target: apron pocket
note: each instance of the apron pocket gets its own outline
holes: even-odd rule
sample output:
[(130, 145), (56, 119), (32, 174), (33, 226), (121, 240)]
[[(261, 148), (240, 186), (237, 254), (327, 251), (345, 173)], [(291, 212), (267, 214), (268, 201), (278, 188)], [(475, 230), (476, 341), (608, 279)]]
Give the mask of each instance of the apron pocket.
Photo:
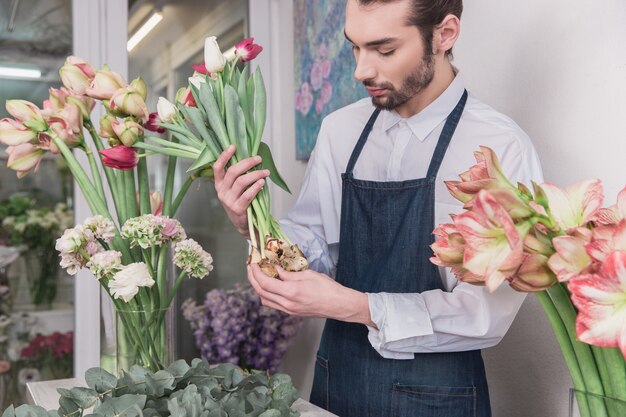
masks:
[(310, 402), (324, 409), (328, 410), (329, 406), (329, 383), (328, 360), (318, 354), (316, 359), (315, 368), (314, 379), (310, 398)]
[(398, 384), (394, 384), (392, 390), (391, 413), (391, 417), (476, 417), (476, 388), (472, 386), (466, 387), (424, 386), (413, 386)]

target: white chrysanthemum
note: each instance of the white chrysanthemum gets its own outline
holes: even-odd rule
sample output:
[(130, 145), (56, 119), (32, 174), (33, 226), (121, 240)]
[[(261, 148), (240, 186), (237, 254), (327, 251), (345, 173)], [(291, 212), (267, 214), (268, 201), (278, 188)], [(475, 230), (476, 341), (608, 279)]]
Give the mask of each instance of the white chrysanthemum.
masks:
[(87, 266), (98, 280), (104, 277), (107, 277), (119, 271), (122, 267), (121, 259), (123, 255), (117, 251), (110, 250), (108, 251), (100, 252), (93, 255), (87, 265)]
[(91, 231), (96, 239), (99, 239), (107, 243), (113, 239), (115, 235), (115, 228), (114, 224), (111, 220), (104, 217), (100, 215), (96, 215), (85, 220), (83, 224), (85, 228)]
[(174, 264), (189, 275), (198, 278), (202, 278), (207, 275), (213, 270), (212, 257), (208, 252), (204, 251), (202, 247), (193, 239), (187, 239), (176, 244), (174, 249), (175, 253), (173, 258)]
[(109, 283), (111, 294), (115, 299), (122, 298), (125, 302), (129, 302), (138, 292), (140, 287), (152, 287), (155, 282), (150, 275), (145, 263), (141, 262), (142, 263), (133, 263), (123, 267), (120, 271), (117, 272)]

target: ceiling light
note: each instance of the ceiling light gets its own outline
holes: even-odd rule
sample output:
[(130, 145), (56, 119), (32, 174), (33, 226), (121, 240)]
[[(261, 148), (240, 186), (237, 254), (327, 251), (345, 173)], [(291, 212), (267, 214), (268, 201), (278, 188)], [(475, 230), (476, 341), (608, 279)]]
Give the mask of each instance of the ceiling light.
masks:
[(29, 68), (11, 67), (0, 66), (0, 77), (19, 78), (23, 78), (34, 79), (41, 78), (42, 74), (40, 70), (36, 69)]
[(129, 52), (160, 22), (163, 18), (162, 13), (160, 12), (155, 12), (130, 38), (127, 43), (127, 51)]

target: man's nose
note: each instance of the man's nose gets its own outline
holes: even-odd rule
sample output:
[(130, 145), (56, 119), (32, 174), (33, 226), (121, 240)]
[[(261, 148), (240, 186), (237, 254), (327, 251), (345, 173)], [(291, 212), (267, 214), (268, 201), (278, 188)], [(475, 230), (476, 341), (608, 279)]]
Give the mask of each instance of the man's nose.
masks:
[(354, 77), (357, 81), (362, 82), (375, 78), (376, 72), (374, 68), (369, 61), (368, 54), (361, 51), (356, 58), (356, 67), (354, 73)]

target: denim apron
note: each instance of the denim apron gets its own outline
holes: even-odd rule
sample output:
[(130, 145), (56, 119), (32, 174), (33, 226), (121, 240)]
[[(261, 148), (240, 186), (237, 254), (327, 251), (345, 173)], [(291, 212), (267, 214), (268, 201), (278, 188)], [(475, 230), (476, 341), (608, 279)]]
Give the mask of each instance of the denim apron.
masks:
[[(368, 330), (365, 325), (327, 319), (321, 341), (316, 363), (311, 402), (341, 417), (487, 417), (491, 415), (483, 362), (479, 350), (459, 352), (431, 353), (416, 353), (413, 360), (386, 359), (373, 349), (368, 339)], [(433, 242), (435, 179), (447, 148), (462, 114), (467, 98), (467, 91), (447, 119), (430, 163), (426, 178), (403, 181), (380, 182), (354, 179), (353, 170), (380, 110), (374, 111), (356, 144), (342, 179), (342, 205), (339, 254), (336, 279), (340, 284), (363, 292), (416, 293), (436, 289), (444, 290), (438, 268), (428, 260), (433, 254), (429, 246)]]

